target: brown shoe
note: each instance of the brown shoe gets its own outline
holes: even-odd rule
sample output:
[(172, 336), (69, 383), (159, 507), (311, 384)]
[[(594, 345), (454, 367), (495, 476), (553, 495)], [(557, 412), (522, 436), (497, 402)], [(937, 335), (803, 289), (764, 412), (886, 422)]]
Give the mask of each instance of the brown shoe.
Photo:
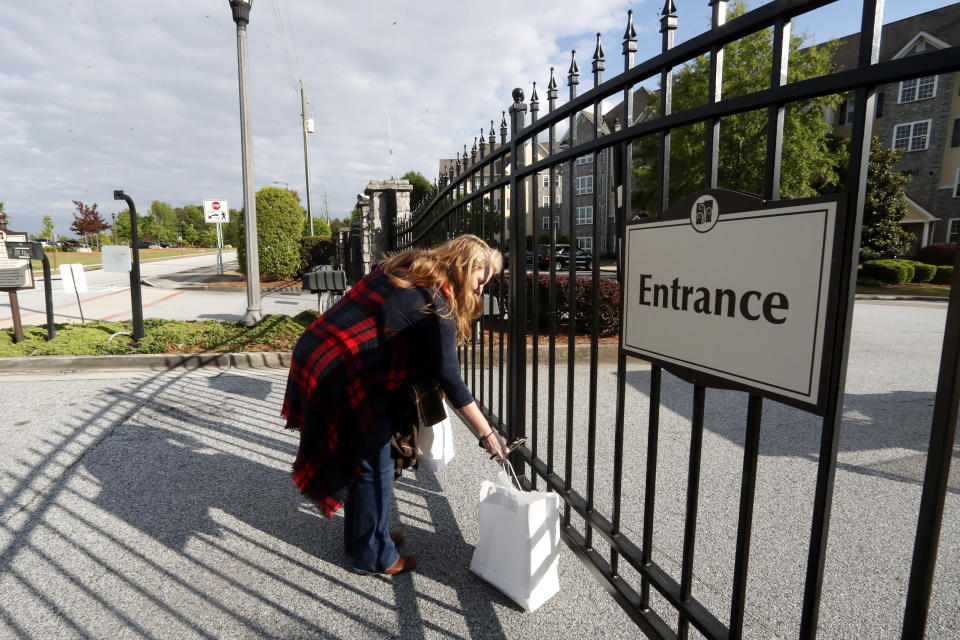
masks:
[(395, 546), (398, 547), (402, 545), (405, 541), (405, 537), (403, 533), (396, 531), (390, 531), (389, 535)]
[(383, 574), (390, 575), (395, 575), (415, 570), (418, 564), (416, 556), (410, 555), (401, 555), (395, 563), (390, 567), (382, 572)]

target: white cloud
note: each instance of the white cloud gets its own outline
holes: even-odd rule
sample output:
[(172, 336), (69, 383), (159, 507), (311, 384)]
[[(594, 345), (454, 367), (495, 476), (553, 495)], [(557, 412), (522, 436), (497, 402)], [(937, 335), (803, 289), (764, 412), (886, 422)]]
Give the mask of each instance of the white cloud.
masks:
[[(636, 11), (640, 61), (659, 52), (658, 15), (663, 1), (583, 0), (533, 0), (521, 2), (453, 3), (436, 0), (321, 2), (306, 0), (255, 0), (249, 30), (255, 182), (258, 187), (282, 180), (305, 195), (299, 94), (285, 58), (277, 24), (279, 11), (293, 68), (305, 81), (318, 133), (309, 136), (314, 210), (322, 212), (322, 193), (326, 190), (332, 218), (347, 215), (367, 181), (390, 175), (386, 120), (390, 117), (395, 175), (414, 169), (433, 179), (439, 158), (452, 156), (494, 120), (497, 127), (517, 85), (529, 96), (531, 81), (537, 80), (543, 103), (550, 65), (556, 66), (562, 105), (570, 45), (578, 49), (582, 92), (590, 86), (590, 63), (597, 31), (602, 31), (609, 79), (623, 68), (619, 49), (629, 7)], [(226, 198), (236, 207), (242, 204), (235, 27), (226, 0), (169, 0), (161, 4), (124, 1), (0, 0), (0, 185), (0, 194), (17, 230), (38, 231), (42, 214), (53, 215), (60, 232), (67, 232), (75, 200), (98, 202), (105, 214), (122, 208), (112, 200), (112, 189), (123, 188), (143, 211), (156, 199), (178, 206), (211, 197)], [(692, 35), (704, 27), (709, 8), (704, 0), (701, 8), (687, 8)]]

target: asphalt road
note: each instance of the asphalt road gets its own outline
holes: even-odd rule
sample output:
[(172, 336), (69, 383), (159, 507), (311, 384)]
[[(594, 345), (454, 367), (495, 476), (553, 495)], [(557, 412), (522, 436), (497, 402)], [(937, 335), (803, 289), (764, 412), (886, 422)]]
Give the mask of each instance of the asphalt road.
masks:
[[(144, 316), (178, 320), (212, 319), (221, 320), (241, 320), (247, 308), (246, 289), (240, 286), (233, 291), (202, 291), (182, 289), (172, 278), (184, 279), (191, 273), (217, 273), (217, 258), (214, 254), (143, 263), (141, 267), (141, 293)], [(133, 318), (129, 275), (125, 273), (109, 273), (98, 269), (85, 272), (89, 291), (81, 294), (79, 305), (75, 294), (64, 292), (57, 271), (53, 286), (54, 321), (58, 323), (98, 320), (123, 320)], [(317, 297), (297, 290), (262, 294), (262, 312), (295, 315), (305, 309), (317, 309)], [(46, 324), (43, 278), (37, 278), (37, 289), (18, 292), (22, 323), (26, 326)], [(12, 327), (12, 314), (7, 294), (0, 294), (0, 328)], [(235, 251), (224, 252), (225, 270), (237, 268)]]
[[(341, 551), (342, 519), (326, 520), (299, 497), (287, 474), (297, 446), (278, 416), (286, 374), (282, 369), (119, 374), (95, 371), (69, 376), (0, 379), (5, 413), (0, 430), (0, 638), (636, 638), (639, 631), (567, 549), (560, 556), (561, 593), (530, 615), (467, 571), (477, 534), (477, 497), (481, 480), (495, 472), (465, 429), (455, 424), (457, 455), (444, 471), (405, 473), (395, 488), (395, 522), (422, 563), (419, 572), (392, 579), (351, 574)], [(944, 304), (857, 302), (818, 638), (899, 638), (946, 309)], [(819, 444), (819, 421), (769, 400), (764, 408), (744, 638), (796, 638)], [(708, 389), (693, 594), (725, 621), (729, 607), (745, 412), (744, 394)], [(665, 375), (661, 413), (654, 560), (679, 580), (692, 392), (687, 384)], [(953, 639), (960, 624), (960, 475), (955, 471), (949, 485), (927, 639)], [(627, 390), (624, 527), (638, 541), (643, 503), (649, 368), (631, 361)], [(603, 364), (598, 371), (597, 508), (609, 510), (616, 369)], [(574, 374), (574, 487), (583, 487), (589, 375), (579, 366)], [(544, 453), (548, 391), (546, 368), (538, 369), (538, 448)], [(557, 406), (566, 407), (566, 369), (558, 366)], [(556, 442), (557, 466), (563, 468), (563, 436)], [(566, 420), (561, 409), (553, 420), (562, 434)], [(671, 620), (660, 598), (652, 604)]]

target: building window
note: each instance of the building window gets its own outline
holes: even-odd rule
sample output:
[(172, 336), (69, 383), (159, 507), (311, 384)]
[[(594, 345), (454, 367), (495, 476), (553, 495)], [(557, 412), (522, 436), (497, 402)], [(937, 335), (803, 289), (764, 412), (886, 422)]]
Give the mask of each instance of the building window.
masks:
[(577, 248), (592, 253), (593, 245), (593, 238), (590, 236), (586, 236), (582, 237), (577, 237)]
[(581, 176), (576, 178), (576, 195), (590, 194), (593, 193), (593, 176)]
[(899, 102), (904, 103), (933, 98), (936, 94), (937, 76), (928, 76), (924, 78), (905, 80), (900, 83)]
[(908, 151), (918, 151), (927, 149), (929, 145), (929, 139), (930, 127), (932, 120), (926, 120), (917, 122), (896, 125), (894, 129), (893, 149), (904, 149)]
[(543, 174), (542, 177), (542, 187), (547, 188), (549, 188), (549, 174)]
[(960, 168), (958, 168), (955, 179), (955, 183), (954, 188), (953, 197), (960, 198)]
[(593, 163), (594, 159), (593, 153), (591, 153), (586, 155), (578, 157), (576, 160), (577, 165)]
[(838, 124), (843, 125), (843, 124), (852, 123), (854, 112), (854, 105), (855, 103), (854, 98), (849, 98), (841, 104), (839, 113)]
[(576, 207), (576, 224), (580, 225), (591, 224), (593, 223), (593, 207), (591, 206)]
[(542, 229), (547, 230), (549, 230), (550, 226), (550, 216), (546, 216), (542, 218)]
[(497, 197), (493, 199), (492, 211), (495, 212), (499, 212), (500, 210), (500, 199), (501, 198)]
[(878, 119), (882, 117), (885, 98), (885, 93), (878, 93), (876, 95), (875, 118)]
[(960, 236), (960, 218), (955, 218), (950, 220), (947, 241), (952, 242), (956, 241), (957, 237)]
[(550, 198), (549, 194), (545, 194), (547, 195), (542, 195), (542, 207), (549, 207), (550, 205)]
[(960, 118), (953, 120), (953, 125), (951, 141), (951, 147), (960, 147)]

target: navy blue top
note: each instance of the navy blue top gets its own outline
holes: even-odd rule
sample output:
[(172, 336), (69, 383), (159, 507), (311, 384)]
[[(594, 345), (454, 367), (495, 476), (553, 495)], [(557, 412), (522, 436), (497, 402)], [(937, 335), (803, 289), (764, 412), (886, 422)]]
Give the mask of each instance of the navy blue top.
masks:
[(474, 401), (472, 394), (461, 378), (456, 339), (457, 328), (454, 318), (440, 318), (429, 306), (444, 312), (447, 308), (446, 301), (442, 295), (424, 287), (412, 287), (408, 289), (397, 288), (385, 299), (382, 310), (384, 327), (398, 333), (408, 331), (412, 332), (410, 343), (411, 370), (425, 372), (439, 384), (453, 407), (460, 408)]

